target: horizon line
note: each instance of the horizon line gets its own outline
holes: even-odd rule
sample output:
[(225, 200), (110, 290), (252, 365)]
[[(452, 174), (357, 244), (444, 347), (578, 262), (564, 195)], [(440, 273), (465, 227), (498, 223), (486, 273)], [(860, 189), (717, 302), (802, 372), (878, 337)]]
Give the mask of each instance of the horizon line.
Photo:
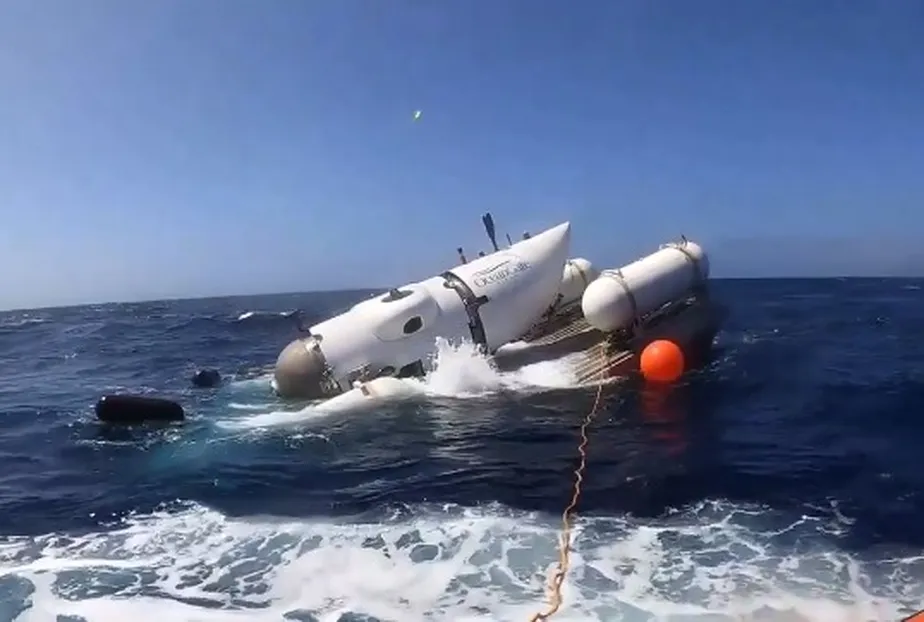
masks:
[[(168, 302), (173, 303), (178, 302), (267, 297), (297, 296), (315, 294), (338, 294), (386, 291), (395, 286), (377, 286), (373, 287), (362, 287), (274, 292), (241, 293), (197, 296), (177, 296), (173, 297), (81, 302), (55, 304), (33, 307), (22, 307), (0, 308), (0, 314), (4, 313), (72, 309), (94, 306), (127, 305), (141, 305)], [(907, 281), (924, 280), (924, 275), (914, 276), (902, 276), (893, 275), (889, 276), (743, 276), (709, 277), (709, 282), (732, 281), (841, 281), (884, 280)]]

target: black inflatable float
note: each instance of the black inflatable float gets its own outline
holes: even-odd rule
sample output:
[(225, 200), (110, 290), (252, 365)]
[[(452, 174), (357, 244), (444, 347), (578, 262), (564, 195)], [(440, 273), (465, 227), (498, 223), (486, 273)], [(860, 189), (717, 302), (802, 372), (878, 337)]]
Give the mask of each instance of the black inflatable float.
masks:
[(148, 422), (176, 422), (185, 420), (185, 413), (183, 407), (176, 402), (162, 398), (133, 395), (105, 395), (98, 400), (95, 409), (97, 418), (101, 421), (114, 424), (134, 424)]
[(192, 377), (191, 381), (193, 386), (199, 388), (210, 388), (218, 386), (221, 382), (221, 375), (217, 370), (211, 369), (203, 369), (195, 372)]

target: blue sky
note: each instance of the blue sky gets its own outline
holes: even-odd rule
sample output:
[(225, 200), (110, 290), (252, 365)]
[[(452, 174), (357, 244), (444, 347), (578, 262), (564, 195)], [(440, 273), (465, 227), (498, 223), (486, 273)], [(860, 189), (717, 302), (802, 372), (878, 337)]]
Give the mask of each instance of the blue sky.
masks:
[(0, 308), (77, 302), (392, 285), (427, 276), (453, 264), (459, 244), (472, 254), (486, 246), (478, 217), (491, 209), (501, 232), (520, 233), (572, 219), (574, 252), (602, 265), (619, 265), (683, 232), (707, 245), (716, 276), (924, 271), (919, 239), (924, 232), (924, 3), (913, 0), (598, 1), (254, 0), (8, 0), (0, 8)]

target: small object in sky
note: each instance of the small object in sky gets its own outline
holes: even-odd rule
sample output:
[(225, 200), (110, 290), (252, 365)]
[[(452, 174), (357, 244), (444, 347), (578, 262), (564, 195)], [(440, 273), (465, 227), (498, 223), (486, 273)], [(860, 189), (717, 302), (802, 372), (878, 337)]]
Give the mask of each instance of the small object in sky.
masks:
[(413, 120), (415, 121), (419, 121), (422, 115), (422, 111), (420, 110), (415, 110), (413, 114)]

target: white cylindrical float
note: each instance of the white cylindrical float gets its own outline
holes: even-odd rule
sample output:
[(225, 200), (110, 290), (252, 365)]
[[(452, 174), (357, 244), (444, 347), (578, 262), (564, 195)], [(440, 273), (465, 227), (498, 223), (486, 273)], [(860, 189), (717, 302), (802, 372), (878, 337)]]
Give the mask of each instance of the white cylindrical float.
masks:
[(603, 270), (598, 278), (587, 287), (582, 296), (582, 310), (586, 319), (591, 326), (601, 331), (608, 332), (629, 326), (637, 319), (672, 301), (679, 299), (709, 278), (709, 262), (704, 250), (696, 243), (685, 240), (683, 242), (664, 245), (656, 252), (617, 270)]
[(352, 411), (377, 407), (384, 403), (414, 396), (418, 394), (408, 382), (397, 378), (389, 377), (381, 377), (365, 382), (355, 382), (354, 387), (350, 390), (335, 396), (317, 405), (318, 410), (329, 413)]
[(599, 273), (589, 260), (580, 257), (569, 259), (566, 263), (563, 272), (561, 285), (559, 289), (557, 306), (561, 307), (579, 300), (590, 283), (598, 277)]

